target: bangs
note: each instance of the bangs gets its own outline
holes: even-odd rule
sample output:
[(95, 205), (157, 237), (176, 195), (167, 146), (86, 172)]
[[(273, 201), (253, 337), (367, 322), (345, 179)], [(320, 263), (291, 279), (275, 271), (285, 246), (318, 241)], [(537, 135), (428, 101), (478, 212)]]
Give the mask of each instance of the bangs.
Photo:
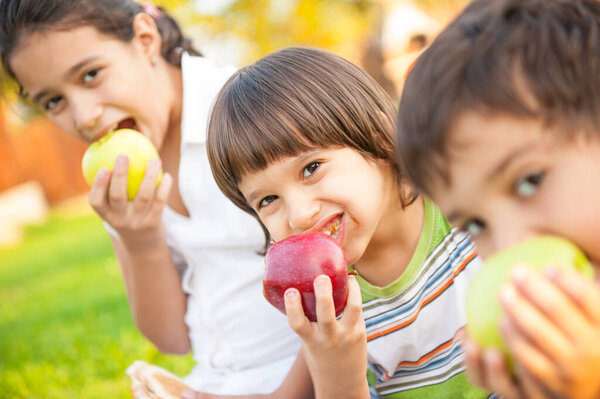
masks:
[(361, 69), (333, 53), (313, 48), (292, 47), (271, 54), (254, 63), (239, 70), (226, 82), (215, 101), (208, 128), (207, 151), (214, 178), (222, 192), (241, 209), (257, 217), (237, 187), (244, 175), (262, 170), (288, 157), (293, 157), (315, 149), (352, 148), (370, 160), (383, 162), (391, 167), (399, 181), (400, 173), (393, 154), (394, 107), (386, 93)]

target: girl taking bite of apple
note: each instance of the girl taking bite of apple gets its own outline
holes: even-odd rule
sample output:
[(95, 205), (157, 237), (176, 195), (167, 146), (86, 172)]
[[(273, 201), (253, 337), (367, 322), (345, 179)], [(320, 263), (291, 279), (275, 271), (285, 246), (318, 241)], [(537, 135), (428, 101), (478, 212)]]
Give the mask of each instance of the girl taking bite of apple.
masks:
[[(4, 70), (19, 83), (22, 90), (65, 133), (88, 144), (118, 128), (134, 128), (152, 141), (161, 157), (148, 163), (140, 190), (131, 202), (126, 196), (128, 159), (119, 155), (112, 173), (106, 167), (97, 174), (89, 196), (90, 204), (105, 222), (121, 268), (133, 317), (138, 328), (160, 350), (167, 353), (186, 353), (192, 350), (197, 364), (185, 381), (196, 390), (220, 394), (270, 393), (281, 385), (301, 346), (284, 318), (263, 299), (261, 289), (263, 258), (257, 254), (262, 247), (263, 231), (256, 221), (225, 200), (212, 179), (205, 151), (205, 132), (209, 108), (220, 87), (233, 72), (232, 68), (219, 68), (198, 54), (171, 17), (151, 3), (140, 4), (132, 0), (1, 0), (0, 5), (0, 48)], [(154, 185), (161, 166), (165, 173), (159, 186)]]

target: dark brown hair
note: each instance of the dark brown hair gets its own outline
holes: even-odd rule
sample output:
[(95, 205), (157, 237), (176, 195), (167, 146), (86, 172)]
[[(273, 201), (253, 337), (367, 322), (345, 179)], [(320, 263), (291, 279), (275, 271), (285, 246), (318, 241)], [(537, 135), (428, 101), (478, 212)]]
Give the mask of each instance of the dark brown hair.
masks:
[(397, 157), (409, 177), (418, 188), (426, 192), (433, 179), (440, 179), (449, 185), (449, 178), (444, 170), (447, 159), (447, 137), (457, 119), (467, 110), (483, 113), (503, 113), (525, 118), (535, 118), (568, 134), (600, 128), (600, 2), (593, 0), (475, 0), (444, 30), (421, 56), (408, 75), (400, 103), (397, 124)]
[[(142, 5), (133, 0), (0, 0), (0, 53), (4, 70), (14, 79), (9, 63), (11, 55), (19, 46), (23, 38), (30, 33), (47, 30), (67, 30), (82, 26), (93, 26), (101, 33), (113, 36), (118, 39), (127, 42), (133, 38), (133, 19), (135, 15), (144, 11)], [(161, 56), (168, 62), (177, 66), (181, 66), (181, 55), (184, 50), (193, 55), (201, 55), (193, 47), (190, 40), (184, 36), (178, 24), (164, 9), (160, 8), (158, 13), (152, 14), (162, 38)]]
[[(275, 52), (236, 72), (228, 81), (218, 95), (209, 124), (207, 146), (209, 160), (216, 182), (225, 195), (243, 210), (258, 218), (238, 188), (241, 177), (247, 173), (261, 170), (283, 157), (292, 156), (313, 148), (352, 147), (369, 159), (386, 162), (393, 167), (396, 176), (401, 182), (401, 175), (394, 158), (393, 141), (393, 123), (395, 110), (389, 97), (377, 83), (358, 67), (333, 53), (314, 48), (292, 47)], [(401, 197), (404, 203), (410, 199)], [(268, 234), (263, 226), (267, 240)]]

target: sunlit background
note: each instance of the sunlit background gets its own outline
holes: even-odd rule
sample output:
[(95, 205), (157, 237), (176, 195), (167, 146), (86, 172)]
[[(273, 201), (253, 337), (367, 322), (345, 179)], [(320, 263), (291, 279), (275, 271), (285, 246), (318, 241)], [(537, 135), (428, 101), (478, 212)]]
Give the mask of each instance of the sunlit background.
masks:
[[(91, 210), (86, 199), (88, 188), (81, 175), (80, 163), (85, 147), (57, 131), (40, 112), (18, 101), (15, 86), (5, 81), (5, 95), (0, 107), (0, 284), (0, 398), (130, 398), (128, 377), (123, 372), (136, 358), (160, 365), (182, 376), (192, 368), (191, 356), (178, 357), (162, 355), (136, 331), (130, 315), (119, 268), (100, 220)], [(203, 54), (221, 64), (245, 65), (272, 51), (291, 45), (317, 46), (336, 52), (361, 66), (381, 84), (396, 102), (399, 96), (406, 71), (439, 30), (464, 6), (466, 0), (275, 0), (173, 0), (155, 2), (171, 11)]]

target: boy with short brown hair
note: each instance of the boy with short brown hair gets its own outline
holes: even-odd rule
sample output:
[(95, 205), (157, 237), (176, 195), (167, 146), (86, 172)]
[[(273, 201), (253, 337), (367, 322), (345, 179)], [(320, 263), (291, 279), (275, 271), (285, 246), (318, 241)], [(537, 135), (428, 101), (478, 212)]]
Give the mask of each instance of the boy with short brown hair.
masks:
[[(398, 114), (398, 158), (410, 179), (436, 202), (452, 223), (472, 234), (483, 257), (530, 236), (541, 234), (554, 234), (570, 239), (584, 251), (598, 271), (600, 262), (600, 186), (596, 181), (600, 173), (600, 3), (593, 0), (475, 0), (440, 35), (424, 53), (408, 75)], [(516, 267), (509, 284), (501, 291), (500, 300), (507, 314), (500, 327), (508, 347), (517, 361), (516, 378), (511, 376), (500, 353), (495, 350), (481, 351), (473, 342), (466, 345), (468, 372), (475, 383), (508, 398), (541, 397), (600, 398), (600, 291), (597, 282), (589, 281), (574, 273), (550, 269), (543, 276), (525, 267)]]

